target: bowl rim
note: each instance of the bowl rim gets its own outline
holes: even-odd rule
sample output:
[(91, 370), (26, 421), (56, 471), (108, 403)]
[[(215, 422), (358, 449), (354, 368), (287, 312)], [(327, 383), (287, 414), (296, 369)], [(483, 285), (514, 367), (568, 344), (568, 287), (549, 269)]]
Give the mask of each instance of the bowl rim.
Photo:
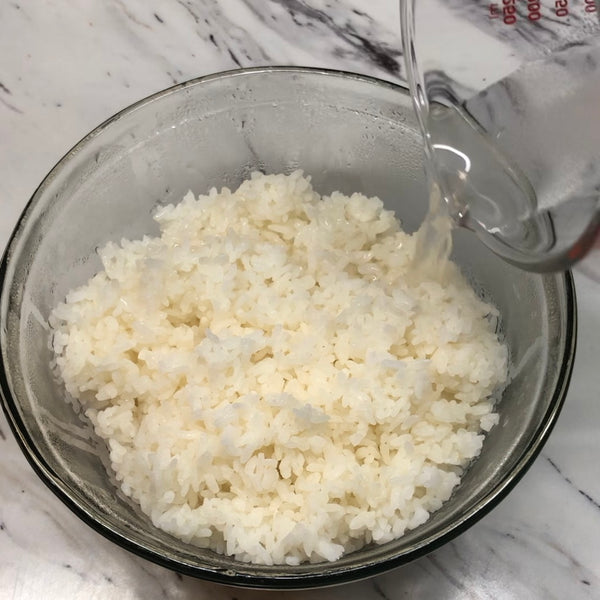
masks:
[[(301, 573), (269, 576), (240, 574), (231, 569), (213, 568), (180, 562), (160, 554), (131, 540), (126, 536), (101, 523), (69, 493), (69, 489), (52, 469), (38, 450), (19, 414), (16, 400), (12, 394), (2, 350), (0, 356), (0, 400), (9, 425), (22, 452), (42, 482), (81, 520), (104, 537), (136, 555), (182, 574), (232, 586), (262, 589), (305, 589), (335, 585), (368, 578), (405, 564), (432, 552), (464, 532), (492, 510), (518, 483), (533, 463), (546, 442), (562, 409), (569, 385), (575, 356), (577, 332), (577, 313), (575, 287), (572, 273), (568, 271), (561, 274), (545, 275), (541, 277), (555, 277), (562, 283), (565, 295), (565, 341), (564, 354), (548, 410), (513, 469), (505, 474), (498, 483), (461, 518), (444, 528), (436, 538), (415, 543), (403, 553), (387, 557), (376, 563), (335, 568), (335, 563), (331, 563), (328, 572), (311, 574)], [(309, 67), (285, 66), (264, 66), (223, 71), (195, 78), (164, 89), (139, 100), (115, 113), (87, 134), (61, 157), (40, 183), (23, 209), (5, 247), (0, 264), (0, 309), (7, 301), (11, 279), (8, 267), (15, 246), (24, 232), (30, 215), (45, 190), (65, 164), (91, 141), (116, 122), (142, 107), (168, 95), (212, 81), (250, 75), (271, 73), (304, 74), (353, 80), (407, 94), (406, 86), (369, 76), (340, 70)], [(0, 314), (1, 336), (5, 333), (4, 310)]]

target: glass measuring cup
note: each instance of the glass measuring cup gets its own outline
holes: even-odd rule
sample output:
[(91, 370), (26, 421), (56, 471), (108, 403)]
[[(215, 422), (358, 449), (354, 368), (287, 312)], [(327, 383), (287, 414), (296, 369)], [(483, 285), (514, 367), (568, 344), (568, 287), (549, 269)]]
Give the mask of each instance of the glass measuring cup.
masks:
[[(600, 27), (598, 6), (594, 0), (499, 0), (492, 2), (469, 0), (400, 0), (403, 45), (408, 79), (418, 117), (425, 136), (428, 170), (455, 221), (477, 232), (481, 239), (501, 256), (522, 267), (538, 271), (566, 269), (592, 249), (600, 231), (600, 99)], [(600, 280), (600, 249), (596, 251), (596, 275)]]

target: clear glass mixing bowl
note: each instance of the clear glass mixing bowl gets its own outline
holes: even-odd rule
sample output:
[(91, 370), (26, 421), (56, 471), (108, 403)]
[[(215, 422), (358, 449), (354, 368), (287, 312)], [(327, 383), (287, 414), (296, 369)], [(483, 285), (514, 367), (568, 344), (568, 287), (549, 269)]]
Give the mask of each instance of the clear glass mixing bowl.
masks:
[(332, 563), (291, 566), (255, 566), (185, 544), (155, 528), (135, 504), (118, 491), (106, 469), (107, 449), (73, 410), (51, 372), (47, 320), (50, 310), (70, 289), (84, 282), (101, 266), (95, 250), (108, 241), (157, 233), (151, 214), (161, 204), (176, 202), (190, 189), (199, 194), (212, 186), (236, 186), (254, 170), (289, 172), (299, 167), (312, 176), (315, 188), (321, 192), (342, 191), (377, 195), (400, 216), (406, 230), (414, 230), (423, 218), (427, 204), (422, 162), (422, 144), (406, 90), (385, 82), (346, 73), (294, 68), (266, 68), (225, 73), (196, 80), (165, 90), (122, 111), (87, 136), (62, 159), (37, 189), (17, 225), (0, 266), (0, 304), (1, 388), (4, 409), (14, 433), (30, 463), (49, 488), (82, 519), (111, 540), (148, 559), (190, 575), (244, 587), (287, 588), (327, 585), (366, 577), (407, 562), (434, 549), (466, 529), (490, 509), (513, 487), (539, 452), (558, 415), (566, 392), (574, 358), (576, 307), (571, 275), (538, 275), (519, 271), (488, 251), (469, 231), (456, 231), (454, 256), (479, 290), (499, 307), (502, 318), (499, 327), (509, 346), (513, 368), (512, 379), (499, 404), (500, 423), (489, 433), (480, 456), (472, 465), (451, 499), (424, 524), (400, 539), (380, 546), (372, 545)]

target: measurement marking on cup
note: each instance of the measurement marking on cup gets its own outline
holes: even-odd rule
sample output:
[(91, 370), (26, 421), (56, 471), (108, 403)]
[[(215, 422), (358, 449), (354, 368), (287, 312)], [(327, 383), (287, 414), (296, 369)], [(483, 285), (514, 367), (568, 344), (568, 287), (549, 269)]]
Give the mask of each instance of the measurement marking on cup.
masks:
[(502, 10), (503, 14), (503, 22), (508, 25), (513, 25), (517, 22), (516, 0), (502, 0), (503, 8)]
[(529, 21), (536, 21), (540, 19), (542, 15), (541, 12), (541, 3), (536, 0), (527, 0), (528, 17)]
[(554, 11), (557, 17), (564, 17), (568, 16), (569, 12), (569, 0), (555, 0)]
[[(488, 6), (488, 19), (500, 19), (505, 25), (515, 25), (520, 15), (517, 11), (517, 0), (501, 0), (501, 2), (491, 2)], [(577, 10), (577, 6), (573, 9), (573, 0), (551, 0), (550, 5), (545, 8), (551, 11), (557, 18), (567, 18), (572, 10)], [(527, 8), (527, 20), (534, 22), (540, 20), (544, 15), (543, 0), (526, 0)], [(595, 13), (597, 10), (596, 0), (583, 0), (581, 8), (587, 13)]]
[(489, 18), (491, 19), (495, 19), (499, 18), (500, 14), (500, 11), (497, 3), (490, 3), (489, 8)]

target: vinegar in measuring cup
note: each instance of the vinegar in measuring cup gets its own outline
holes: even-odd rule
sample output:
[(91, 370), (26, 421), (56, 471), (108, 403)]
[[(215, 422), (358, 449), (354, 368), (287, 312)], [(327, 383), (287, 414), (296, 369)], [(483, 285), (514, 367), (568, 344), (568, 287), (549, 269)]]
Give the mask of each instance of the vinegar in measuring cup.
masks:
[(509, 260), (529, 269), (545, 270), (566, 268), (590, 247), (599, 226), (600, 155), (600, 29), (595, 2), (583, 0), (522, 1), (506, 0), (484, 4), (474, 1), (400, 0), (407, 76), (426, 143), (428, 175), (437, 184), (452, 216), (458, 223), (475, 230), (490, 247)]

